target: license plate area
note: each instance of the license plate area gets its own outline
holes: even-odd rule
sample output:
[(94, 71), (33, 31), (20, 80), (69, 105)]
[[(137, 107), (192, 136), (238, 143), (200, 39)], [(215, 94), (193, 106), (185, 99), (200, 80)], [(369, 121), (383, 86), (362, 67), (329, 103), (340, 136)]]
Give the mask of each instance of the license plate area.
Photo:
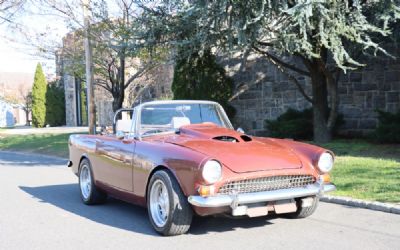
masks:
[(289, 199), (291, 200), (285, 200), (275, 201), (273, 204), (274, 210), (276, 214), (292, 213), (297, 211), (297, 208), (296, 203), (294, 199)]

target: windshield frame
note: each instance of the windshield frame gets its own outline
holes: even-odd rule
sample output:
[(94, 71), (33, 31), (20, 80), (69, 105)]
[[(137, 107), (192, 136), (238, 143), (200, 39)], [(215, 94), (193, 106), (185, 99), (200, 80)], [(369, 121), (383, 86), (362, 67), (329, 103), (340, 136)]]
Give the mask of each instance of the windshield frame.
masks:
[[(171, 100), (169, 101), (156, 101), (148, 102), (141, 104), (135, 108), (137, 112), (135, 112), (135, 119), (136, 121), (134, 125), (134, 133), (139, 140), (143, 137), (148, 137), (146, 136), (142, 136), (140, 133), (141, 123), (141, 118), (142, 110), (147, 107), (150, 106), (156, 105), (171, 104), (198, 104), (215, 105), (219, 114), (221, 115), (222, 122), (226, 125), (227, 128), (232, 129), (233, 129), (233, 127), (229, 119), (221, 105), (218, 103), (210, 101), (188, 100)], [(172, 132), (173, 131), (167, 131), (165, 132), (157, 133), (149, 135), (148, 136), (150, 136), (164, 134), (168, 134)]]

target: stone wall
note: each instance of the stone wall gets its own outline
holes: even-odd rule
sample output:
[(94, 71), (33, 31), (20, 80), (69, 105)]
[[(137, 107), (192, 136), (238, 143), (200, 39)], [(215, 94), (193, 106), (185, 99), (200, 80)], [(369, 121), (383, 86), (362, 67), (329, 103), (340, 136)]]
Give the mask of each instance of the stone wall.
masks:
[[(265, 125), (265, 119), (275, 119), (289, 108), (301, 110), (312, 106), (308, 103), (293, 83), (273, 65), (260, 57), (252, 56), (244, 66), (239, 59), (230, 59), (224, 62), (228, 73), (234, 78), (237, 94), (246, 89), (230, 102), (238, 110), (233, 124), (243, 128), (247, 133), (259, 135), (268, 135)], [(353, 135), (366, 134), (377, 126), (377, 109), (391, 112), (395, 112), (400, 109), (400, 60), (395, 60), (388, 58), (373, 59), (369, 60), (368, 66), (356, 71), (341, 75), (339, 85), (339, 112), (343, 115), (345, 123), (340, 130), (340, 134)], [(311, 88), (309, 79), (302, 76), (296, 77), (310, 96)]]

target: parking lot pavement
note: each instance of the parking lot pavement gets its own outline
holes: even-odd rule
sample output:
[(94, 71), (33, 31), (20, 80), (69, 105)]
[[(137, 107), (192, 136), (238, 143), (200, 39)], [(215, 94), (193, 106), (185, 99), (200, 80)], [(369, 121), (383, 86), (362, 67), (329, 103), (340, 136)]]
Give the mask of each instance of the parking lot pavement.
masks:
[(321, 203), (316, 213), (307, 219), (293, 220), (277, 217), (266, 217), (247, 219), (211, 218), (195, 218), (188, 234), (172, 237), (162, 237), (154, 233), (148, 220), (146, 209), (111, 199), (105, 205), (89, 206), (83, 205), (80, 199), (76, 176), (66, 166), (64, 159), (53, 158), (0, 151), (0, 249), (212, 249), (358, 249), (400, 249), (400, 216), (386, 213), (325, 203)]

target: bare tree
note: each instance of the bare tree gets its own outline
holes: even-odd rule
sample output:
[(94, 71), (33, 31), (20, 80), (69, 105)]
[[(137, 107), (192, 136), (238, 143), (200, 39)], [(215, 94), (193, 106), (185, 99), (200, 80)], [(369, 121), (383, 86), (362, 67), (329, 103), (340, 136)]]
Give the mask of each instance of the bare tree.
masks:
[[(164, 53), (160, 50), (147, 50), (143, 45), (144, 43), (143, 38), (146, 31), (141, 23), (142, 20), (140, 14), (135, 12), (134, 5), (135, 1), (119, 0), (118, 5), (121, 16), (114, 18), (109, 17), (107, 13), (107, 7), (104, 3), (96, 5), (96, 8), (92, 8), (93, 18), (97, 21), (90, 27), (90, 37), (93, 48), (94, 84), (110, 93), (113, 99), (112, 107), (114, 111), (122, 107), (125, 97), (125, 90), (130, 89), (137, 89), (138, 94), (142, 92), (142, 87), (147, 88), (149, 83), (135, 83), (136, 80), (155, 67), (159, 65), (163, 58)], [(78, 30), (73, 34), (74, 38), (66, 44), (63, 49), (64, 56), (69, 62), (66, 68), (67, 72), (82, 80), (84, 71), (83, 64), (84, 60), (83, 55), (82, 35), (82, 30)], [(135, 84), (135, 88), (132, 88), (131, 84)]]
[(20, 85), (19, 90), (20, 98), (22, 99), (23, 109), (25, 113), (26, 119), (26, 125), (30, 125), (29, 119), (31, 111), (32, 111), (32, 91), (29, 90)]
[(13, 19), (16, 14), (21, 11), (26, 1), (27, 0), (0, 0), (0, 25), (6, 23), (13, 23)]

